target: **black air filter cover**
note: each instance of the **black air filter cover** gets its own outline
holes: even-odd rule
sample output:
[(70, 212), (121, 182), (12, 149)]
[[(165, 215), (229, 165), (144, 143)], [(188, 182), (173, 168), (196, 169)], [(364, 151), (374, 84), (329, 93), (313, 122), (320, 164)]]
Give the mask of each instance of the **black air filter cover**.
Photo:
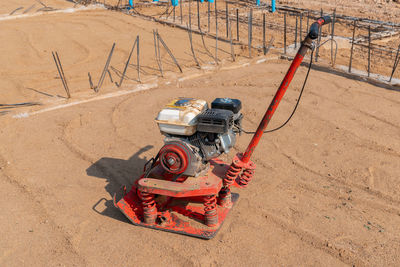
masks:
[(197, 131), (201, 132), (216, 133), (225, 133), (232, 127), (233, 123), (233, 112), (229, 110), (223, 109), (212, 109), (214, 108), (206, 110), (197, 116), (198, 122), (197, 127)]
[(234, 114), (238, 113), (241, 109), (242, 105), (240, 100), (236, 99), (226, 98), (216, 98), (211, 104), (211, 108), (216, 109), (223, 109), (232, 111)]

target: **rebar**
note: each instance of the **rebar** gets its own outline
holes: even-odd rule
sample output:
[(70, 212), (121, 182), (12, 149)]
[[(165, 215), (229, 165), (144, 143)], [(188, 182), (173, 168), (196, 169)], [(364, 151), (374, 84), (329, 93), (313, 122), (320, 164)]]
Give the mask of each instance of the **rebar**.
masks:
[(183, 71), (181, 67), (176, 59), (164, 41), (157, 31), (157, 33), (156, 31), (157, 37), (158, 39), (166, 50), (167, 52), (170, 56), (182, 74), (183, 72)]
[(214, 4), (215, 10), (215, 20), (216, 32), (215, 36), (216, 36), (215, 55), (215, 59), (218, 65), (218, 24), (217, 7), (217, 0), (215, 0)]
[(286, 46), (287, 48), (287, 14), (285, 11), (284, 16), (284, 54), (286, 55), (287, 50)]
[(189, 0), (188, 13), (189, 11), (189, 25), (191, 29), (191, 0)]
[(298, 26), (298, 18), (297, 14), (295, 15), (296, 19), (295, 30), (294, 47), (297, 48), (297, 42)]
[(199, 1), (201, 0), (197, 0), (197, 11), (198, 25), (199, 30), (201, 26), (200, 23), (200, 12)]
[(197, 66), (200, 67), (200, 65), (196, 57), (193, 46), (192, 37), (192, 32), (189, 26), (189, 30), (186, 32), (188, 32), (190, 44), (192, 55)]
[(59, 76), (61, 80), (65, 90), (68, 98), (72, 98), (71, 97), (69, 89), (67, 82), (62, 66), (61, 62), (58, 55), (58, 52), (52, 52), (52, 55), (56, 65), (59, 75)]
[(232, 61), (234, 62), (235, 60), (235, 56), (233, 44), (232, 37), (231, 23), (230, 22), (230, 21), (228, 16), (228, 20), (229, 34), (229, 38), (230, 42), (231, 52)]
[(127, 60), (122, 74), (121, 77), (119, 84), (117, 83), (116, 82), (117, 87), (120, 87), (121, 86), (126, 74), (127, 69), (129, 65), (131, 58), (131, 57), (136, 46), (138, 41), (137, 37), (132, 47), (129, 55)]
[(400, 50), (400, 46), (399, 44), (397, 51), (394, 63), (391, 74), (389, 81), (390, 83), (392, 79), (394, 74), (399, 62), (399, 54)]
[(109, 76), (111, 83), (114, 83), (112, 76), (112, 75), (109, 69), (108, 68), (107, 73)]
[(35, 4), (32, 5), (24, 11), (23, 10), (23, 14), (25, 14), (32, 10), (35, 6)]
[(251, 52), (252, 48), (251, 44), (252, 46), (252, 15), (253, 11), (254, 10), (250, 9), (248, 17), (248, 43), (249, 53), (249, 57), (250, 59), (252, 57)]
[(226, 35), (227, 39), (229, 36), (229, 32), (227, 31), (229, 31), (229, 27), (228, 23), (229, 25), (228, 19), (229, 21), (228, 8), (228, 2), (224, 2), (226, 3), (225, 16), (226, 14)]
[(202, 40), (203, 45), (206, 52), (215, 62), (216, 64), (218, 63), (212, 54), (208, 49), (205, 43), (204, 36), (204, 34), (201, 30), (200, 28), (200, 32)]
[(236, 38), (239, 43), (239, 10), (237, 7), (236, 12), (236, 37), (238, 38)]
[(210, 11), (211, 13), (210, 8), (210, 3), (208, 0), (207, 4), (208, 10), (207, 15), (208, 13), (208, 32), (210, 32)]
[(356, 20), (354, 20), (354, 24), (352, 37), (352, 41), (350, 54), (349, 69), (349, 73), (351, 73), (352, 63), (353, 53), (354, 43), (355, 37), (355, 33), (357, 25), (356, 24)]
[(182, 4), (182, 0), (179, 0), (180, 2), (179, 6), (180, 4), (180, 16), (181, 18), (180, 17), (181, 23), (182, 25), (183, 23), (183, 13)]
[[(155, 31), (157, 43), (157, 49), (158, 59), (160, 63), (161, 67), (162, 65), (162, 61), (160, 47), (160, 40), (158, 32), (158, 29), (155, 30)], [(163, 70), (163, 67), (162, 68)]]
[(98, 85), (94, 87), (94, 91), (97, 92), (99, 91), (102, 85), (106, 74), (109, 67), (114, 50), (116, 44), (114, 42), (110, 52), (105, 65), (102, 73), (99, 80)]
[(22, 107), (27, 107), (31, 106), (42, 105), (41, 103), (37, 102), (24, 102), (22, 103), (5, 104), (0, 104), (0, 109), (8, 109)]
[(336, 8), (333, 13), (331, 25), (332, 25), (331, 30), (331, 63), (333, 68), (335, 64), (335, 60), (333, 58), (333, 50), (334, 34), (335, 25), (336, 15)]
[(35, 11), (36, 12), (40, 12), (41, 11), (46, 12), (56, 10), (54, 8), (50, 7), (45, 7), (41, 8)]
[(16, 12), (24, 8), (23, 6), (17, 8), (16, 9), (9, 13), (9, 15), (12, 15)]
[(155, 51), (155, 55), (157, 64), (158, 64), (161, 75), (162, 78), (163, 76), (163, 69), (159, 54), (159, 47), (158, 42), (159, 44), (158, 37), (155, 30), (153, 30), (153, 35)]
[(88, 76), (90, 88), (93, 89), (94, 89), (94, 86), (91, 75), (90, 76), (90, 72), (88, 72)]
[(64, 82), (68, 91), (67, 92), (68, 98), (72, 97), (70, 96), (70, 92), (69, 87), (67, 82), (66, 77), (64, 73), (62, 65), (59, 57), (58, 52), (55, 52), (56, 57), (59, 64), (60, 69), (63, 77)]
[(369, 24), (368, 31), (368, 77), (370, 77), (370, 68), (371, 52), (371, 28)]
[(265, 56), (266, 54), (266, 20), (265, 13), (263, 13), (263, 46), (262, 44), (263, 48), (263, 52)]
[(160, 18), (165, 14), (165, 19), (168, 19), (172, 11), (170, 13), (169, 11), (170, 3), (168, 0), (166, 9), (164, 13), (164, 14), (161, 15)]
[(36, 0), (36, 2), (37, 2), (43, 6), (43, 7), (47, 7), (44, 3), (39, 0)]
[(300, 36), (299, 40), (300, 42), (303, 40), (302, 35), (302, 22), (303, 14), (301, 11), (300, 15), (300, 19), (299, 17), (300, 22), (299, 29), (299, 38)]
[(137, 39), (137, 67), (138, 81), (141, 82), (140, 73), (140, 38), (138, 34)]

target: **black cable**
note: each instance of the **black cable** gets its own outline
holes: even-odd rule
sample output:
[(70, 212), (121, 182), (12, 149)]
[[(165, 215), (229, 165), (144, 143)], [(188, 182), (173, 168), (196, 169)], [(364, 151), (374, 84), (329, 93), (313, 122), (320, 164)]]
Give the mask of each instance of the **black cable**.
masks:
[[(301, 90), (297, 101), (295, 106), (291, 114), (287, 120), (280, 126), (271, 130), (266, 130), (262, 133), (268, 133), (276, 131), (280, 129), (286, 125), (291, 119), (295, 113), (299, 104), (301, 98), (305, 87), (307, 82), (308, 78), (311, 68), (313, 61), (313, 59), (314, 49), (312, 49), (310, 62), (309, 65), (307, 73)], [(242, 129), (239, 129), (242, 131), (247, 134), (254, 134), (257, 132), (249, 132)]]

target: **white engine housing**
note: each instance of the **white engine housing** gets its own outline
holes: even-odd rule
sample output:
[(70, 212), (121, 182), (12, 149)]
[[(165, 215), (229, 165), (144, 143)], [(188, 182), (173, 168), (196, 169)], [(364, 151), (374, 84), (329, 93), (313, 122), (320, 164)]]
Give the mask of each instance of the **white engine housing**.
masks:
[(188, 98), (179, 98), (172, 101), (168, 104), (161, 110), (156, 118), (156, 121), (162, 134), (167, 134), (185, 136), (190, 136), (196, 133), (197, 127), (197, 116), (201, 113), (208, 108), (207, 102), (203, 100)]

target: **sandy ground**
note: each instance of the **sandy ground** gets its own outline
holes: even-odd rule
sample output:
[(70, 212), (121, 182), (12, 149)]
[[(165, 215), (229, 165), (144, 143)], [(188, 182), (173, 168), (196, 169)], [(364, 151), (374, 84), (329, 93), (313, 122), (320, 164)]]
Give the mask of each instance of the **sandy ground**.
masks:
[[(400, 141), (399, 93), (330, 74), (312, 71), (299, 109), (287, 127), (265, 136), (254, 154), (257, 169), (254, 179), (247, 189), (240, 191), (241, 197), (216, 238), (206, 241), (133, 226), (112, 204), (112, 196), (123, 185), (129, 186), (141, 173), (143, 164), (159, 150), (163, 139), (154, 121), (155, 116), (162, 106), (174, 97), (183, 96), (197, 97), (210, 101), (221, 96), (241, 99), (243, 103), (244, 127), (249, 130), (255, 130), (290, 62), (268, 60), (264, 63), (208, 74), (194, 68), (187, 34), (146, 21), (103, 10), (87, 10), (69, 14), (59, 13), (0, 22), (1, 39), (7, 40), (0, 53), (0, 103), (30, 101), (40, 101), (44, 106), (19, 110), (0, 118), (0, 193), (2, 197), (0, 204), (0, 266), (53, 266), (57, 265), (98, 266), (154, 266), (167, 265), (200, 266), (311, 266), (398, 266), (400, 262), (400, 202), (399, 189)], [(92, 72), (97, 82), (112, 43), (117, 41), (117, 49), (111, 65), (121, 70), (138, 31), (143, 37), (143, 85), (153, 84), (153, 89), (103, 99), (99, 98), (138, 87), (135, 66), (131, 66), (125, 86), (120, 90), (108, 79), (98, 96), (88, 87), (87, 72)], [(159, 77), (154, 59), (151, 30), (157, 27), (167, 43), (175, 44), (173, 52), (184, 66), (184, 74), (179, 74), (164, 53), (163, 58), (167, 72), (164, 78)], [(301, 67), (271, 123), (271, 128), (280, 125), (290, 113), (296, 101), (306, 70)], [(63, 91), (50, 54), (52, 50), (59, 50), (73, 95), (72, 100), (65, 100)], [(251, 136), (242, 135), (231, 153), (223, 158), (229, 162), (235, 153), (245, 150)], [(81, 100), (88, 102), (18, 118), (12, 116), (21, 112), (42, 111), (55, 106), (76, 103)], [(198, 38), (195, 45), (203, 64), (213, 60), (201, 50), (201, 42)], [(229, 46), (221, 44), (220, 57), (229, 64)], [(3, 14), (15, 7), (2, 5)], [(73, 4), (62, 2), (66, 9)], [(212, 50), (212, 39), (206, 42)], [(112, 75), (118, 77), (116, 70)]]
[[(302, 103), (290, 126), (264, 138), (253, 157), (258, 167), (254, 182), (242, 192), (240, 201), (215, 239), (206, 241), (141, 228), (132, 226), (119, 211), (112, 207), (111, 195), (124, 184), (128, 185), (138, 176), (145, 161), (157, 152), (163, 141), (153, 120), (160, 107), (173, 97), (186, 95), (210, 100), (218, 96), (228, 96), (243, 99), (246, 129), (254, 129), (288, 65), (282, 64), (267, 63), (221, 73), (128, 96), (114, 98), (50, 112), (22, 119), (3, 117), (0, 137), (1, 173), (2, 212), (0, 222), (2, 226), (1, 263), (5, 265), (18, 265), (22, 262), (39, 265), (46, 262), (85, 265), (135, 265), (170, 264), (203, 266), (214, 265), (296, 265), (300, 262), (305, 265), (398, 265), (400, 261), (396, 252), (400, 249), (399, 168), (400, 144), (398, 140), (399, 128), (398, 105), (400, 101), (398, 93), (323, 73), (313, 72)], [(301, 69), (285, 100), (281, 105), (271, 126), (277, 125), (286, 118), (294, 104), (305, 69)], [(235, 151), (243, 151), (250, 137), (242, 136), (236, 147)]]

